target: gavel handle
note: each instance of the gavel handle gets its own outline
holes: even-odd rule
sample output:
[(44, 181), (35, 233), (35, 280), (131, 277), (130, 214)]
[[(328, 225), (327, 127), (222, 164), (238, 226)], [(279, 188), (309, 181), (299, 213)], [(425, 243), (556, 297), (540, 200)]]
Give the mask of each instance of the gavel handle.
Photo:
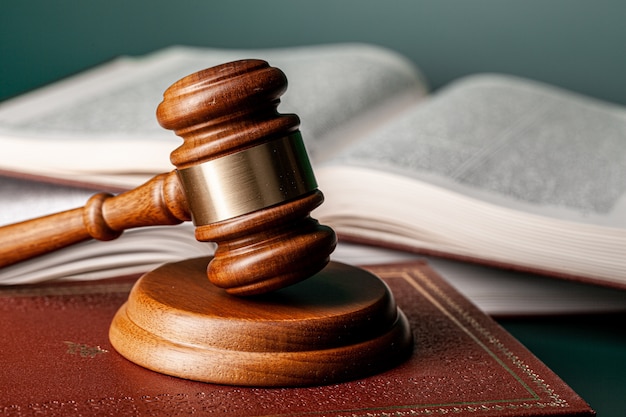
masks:
[(158, 175), (136, 189), (114, 196), (107, 193), (98, 193), (91, 197), (84, 207), (74, 209), (6, 226), (0, 228), (0, 268), (92, 238), (105, 241), (114, 239), (120, 236), (124, 230), (135, 227), (178, 224), (191, 219), (183, 190), (175, 170), (171, 172)]

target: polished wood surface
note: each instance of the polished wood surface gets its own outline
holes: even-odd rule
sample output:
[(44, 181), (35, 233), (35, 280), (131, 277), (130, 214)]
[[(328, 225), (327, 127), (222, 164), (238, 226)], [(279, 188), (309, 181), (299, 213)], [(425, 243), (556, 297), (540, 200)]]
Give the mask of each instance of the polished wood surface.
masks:
[[(165, 91), (163, 102), (158, 106), (157, 115), (160, 124), (183, 138), (185, 143), (171, 154), (171, 160), (179, 170), (244, 150), (261, 144), (278, 137), (286, 137), (299, 129), (299, 118), (295, 115), (277, 113), (279, 98), (287, 88), (287, 80), (283, 72), (260, 60), (241, 60), (206, 69), (182, 78)], [(196, 225), (197, 240), (217, 242), (218, 248), (208, 270), (209, 279), (216, 285), (238, 295), (252, 295), (275, 290), (307, 278), (324, 267), (336, 245), (334, 230), (320, 224), (308, 215), (323, 201), (322, 192), (316, 191), (291, 201), (208, 225)]]
[[(214, 256), (165, 265), (143, 276), (131, 291), (127, 302), (117, 313), (110, 327), (110, 339), (116, 350), (131, 361), (158, 372), (206, 382), (252, 386), (300, 386), (326, 384), (361, 377), (391, 367), (406, 358), (412, 350), (412, 334), (407, 321), (386, 285), (377, 277), (361, 269), (328, 261), (336, 243), (335, 232), (309, 215), (323, 202), (300, 138), (298, 116), (277, 113), (279, 98), (287, 86), (285, 74), (261, 60), (243, 60), (210, 68), (181, 79), (167, 90), (156, 114), (160, 123), (183, 138), (184, 144), (172, 152), (171, 159), (178, 170), (158, 176), (137, 189), (117, 196), (101, 193), (91, 198), (85, 207), (0, 229), (0, 260), (15, 262), (90, 238), (108, 240), (116, 238), (127, 228), (194, 220), (197, 240), (218, 243)], [(214, 206), (227, 206), (219, 216), (212, 215)], [(224, 191), (215, 193), (211, 186)]]
[(266, 141), (273, 137), (282, 136), (298, 130), (300, 121), (296, 114), (278, 114), (277, 109), (280, 96), (287, 90), (287, 79), (283, 72), (261, 60), (241, 60), (212, 67), (189, 75), (176, 82), (164, 92), (162, 103), (157, 107), (157, 119), (164, 128), (172, 130), (185, 141), (183, 145), (171, 153), (171, 162), (180, 169), (242, 150)]
[(159, 372), (184, 378), (221, 384), (251, 386), (301, 386), (326, 384), (358, 378), (387, 369), (406, 359), (412, 350), (412, 334), (405, 316), (397, 307), (388, 287), (379, 278), (359, 268), (333, 262), (310, 279), (272, 293), (250, 298), (233, 297), (206, 280), (204, 270), (210, 259), (198, 258), (164, 266), (145, 275), (134, 287), (127, 302), (116, 314), (110, 330), (110, 340), (117, 351), (135, 363)]
[[(157, 118), (163, 127), (174, 130), (185, 142), (170, 155), (179, 172), (277, 139), (297, 137), (300, 118), (292, 114), (284, 115), (277, 112), (280, 96), (287, 87), (286, 77), (281, 71), (260, 60), (242, 60), (207, 69), (181, 79), (165, 91), (163, 101), (157, 108)], [(319, 224), (309, 213), (324, 201), (322, 193), (315, 188), (290, 200), (212, 223), (196, 225), (197, 240), (218, 243), (214, 259), (207, 272), (208, 278), (216, 285), (234, 294), (245, 296), (269, 292), (308, 278), (326, 265), (337, 242), (333, 229)], [(183, 189), (178, 175), (173, 172), (160, 175), (137, 189), (117, 196), (101, 193), (91, 198), (85, 207), (21, 223), (0, 228), (0, 267), (14, 263), (88, 239), (112, 240), (128, 228), (155, 225), (176, 224), (194, 217), (189, 201), (203, 198), (195, 193), (193, 185)], [(224, 183), (226, 179), (218, 177), (210, 179), (215, 184)], [(255, 180), (262, 182), (264, 173), (260, 172)], [(285, 177), (284, 186), (290, 186)]]
[(111, 240), (120, 236), (123, 231), (130, 228), (157, 225), (174, 225), (190, 219), (183, 192), (175, 172), (159, 175), (138, 188), (116, 196), (105, 193), (99, 193), (90, 198), (84, 207), (10, 225), (0, 228), (0, 267), (2, 267), (62, 248), (88, 239)]

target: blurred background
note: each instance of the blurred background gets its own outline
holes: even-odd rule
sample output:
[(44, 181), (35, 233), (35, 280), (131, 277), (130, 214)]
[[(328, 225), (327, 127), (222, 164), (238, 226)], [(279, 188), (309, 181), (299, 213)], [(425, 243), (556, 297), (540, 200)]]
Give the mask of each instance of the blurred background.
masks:
[(470, 0), (398, 0), (388, 1), (364, 0), (327, 0), (305, 1), (281, 0), (176, 0), (133, 0), (86, 1), (82, 0), (6, 0), (0, 7), (0, 101), (98, 64), (122, 54), (138, 55), (175, 44), (232, 48), (254, 48), (354, 41), (371, 43), (389, 47), (409, 57), (421, 68), (434, 89), (462, 75), (479, 72), (504, 72), (547, 82), (610, 101), (626, 104), (626, 24), (626, 3), (622, 0)]
[[(307, 1), (285, 0), (150, 0), (55, 0), (4, 0), (0, 8), (0, 101), (108, 61), (119, 55), (139, 55), (175, 44), (229, 48), (259, 48), (343, 42), (366, 42), (391, 48), (407, 56), (421, 68), (433, 90), (463, 75), (481, 72), (502, 72), (542, 81), (605, 100), (626, 105), (626, 1), (620, 0), (457, 0), (323, 0)], [(600, 416), (623, 415), (626, 381), (626, 339), (623, 316), (615, 317), (559, 317), (500, 321), (508, 329), (598, 410)]]

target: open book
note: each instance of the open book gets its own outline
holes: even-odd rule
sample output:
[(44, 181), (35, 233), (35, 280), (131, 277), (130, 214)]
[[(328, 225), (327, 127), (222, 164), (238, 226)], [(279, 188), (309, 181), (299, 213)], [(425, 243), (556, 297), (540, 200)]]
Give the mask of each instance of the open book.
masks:
[(89, 186), (124, 189), (134, 187), (157, 173), (169, 171), (173, 168), (169, 161), (170, 152), (182, 144), (182, 139), (159, 126), (156, 117), (156, 107), (161, 102), (163, 93), (172, 83), (193, 72), (233, 60), (251, 58), (264, 59), (287, 74), (289, 86), (281, 101), (279, 112), (296, 113), (302, 120), (301, 128), (311, 159), (319, 161), (327, 159), (334, 149), (373, 127), (385, 118), (397, 113), (427, 93), (423, 79), (408, 60), (388, 50), (367, 45), (342, 45), (337, 46), (318, 46), (269, 50), (228, 50), (182, 47), (172, 47), (141, 57), (122, 57), (86, 72), (0, 104), (0, 171), (61, 179)]
[[(333, 45), (287, 49), (245, 51), (174, 47), (139, 58), (123, 58), (0, 105), (0, 170), (12, 175), (50, 179), (92, 187), (125, 189), (136, 186), (154, 174), (171, 170), (168, 154), (183, 141), (158, 126), (154, 113), (164, 90), (178, 78), (200, 69), (239, 58), (260, 58), (285, 71), (290, 83), (278, 111), (298, 114), (302, 121), (301, 129), (320, 187), (327, 199), (312, 215), (334, 228), (342, 239), (440, 256), (626, 288), (626, 109), (524, 79), (491, 74), (466, 77), (431, 95), (419, 70), (405, 58), (385, 49), (366, 45)], [(8, 268), (17, 281), (28, 274), (17, 265)], [(190, 225), (175, 228), (184, 239), (193, 238)], [(88, 273), (88, 267), (77, 269), (76, 278)], [(171, 260), (160, 252), (157, 261)], [(94, 243), (98, 249), (114, 243)], [(148, 232), (125, 233), (137, 237)], [(137, 251), (142, 243), (129, 244)]]

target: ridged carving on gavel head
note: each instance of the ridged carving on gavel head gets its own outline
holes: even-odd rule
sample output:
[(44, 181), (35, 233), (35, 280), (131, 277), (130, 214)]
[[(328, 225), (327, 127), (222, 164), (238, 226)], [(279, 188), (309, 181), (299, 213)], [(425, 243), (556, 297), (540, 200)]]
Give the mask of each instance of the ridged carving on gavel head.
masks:
[(176, 166), (196, 228), (196, 238), (201, 241), (217, 242), (218, 247), (207, 271), (210, 281), (235, 295), (253, 295), (272, 291), (310, 277), (326, 265), (337, 242), (333, 230), (318, 223), (309, 213), (323, 201), (323, 195), (318, 189), (300, 136), (298, 116), (291, 114), (279, 114), (277, 110), (280, 97), (287, 87), (287, 81), (283, 72), (260, 60), (242, 60), (221, 65), (192, 74), (178, 81), (165, 91), (163, 101), (157, 109), (158, 121), (164, 128), (172, 130), (185, 142), (171, 154), (171, 161)]
[(285, 136), (298, 130), (300, 122), (298, 116), (291, 114), (280, 115), (276, 112), (280, 97), (287, 89), (287, 80), (283, 72), (260, 60), (243, 60), (212, 67), (187, 76), (178, 81), (165, 91), (163, 101), (157, 110), (157, 118), (162, 127), (173, 131), (184, 140), (184, 144), (170, 155), (172, 163), (180, 169), (244, 149), (278, 136)]

